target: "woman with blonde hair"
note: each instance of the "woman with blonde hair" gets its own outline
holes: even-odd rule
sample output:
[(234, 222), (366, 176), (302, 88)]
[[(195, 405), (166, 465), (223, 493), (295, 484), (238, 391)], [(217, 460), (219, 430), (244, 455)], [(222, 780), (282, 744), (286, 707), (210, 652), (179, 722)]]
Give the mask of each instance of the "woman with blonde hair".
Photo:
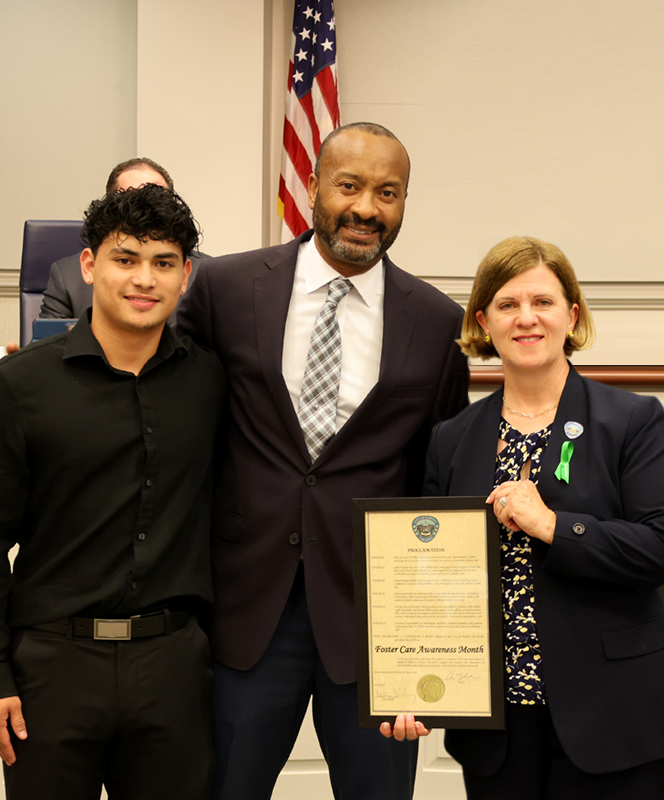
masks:
[[(467, 309), (460, 344), (466, 354), (479, 357), (501, 356), (505, 385), (492, 395), (469, 406), (457, 418), (437, 425), (429, 448), (425, 494), (435, 496), (486, 495), (500, 524), (506, 706), (505, 731), (447, 730), (445, 747), (462, 764), (468, 797), (517, 800), (625, 799), (660, 800), (664, 797), (664, 602), (657, 588), (664, 583), (664, 411), (659, 401), (580, 378), (565, 356), (594, 343), (594, 326), (572, 267), (558, 247), (532, 238), (514, 237), (497, 244), (480, 263)], [(414, 738), (426, 732), (409, 714), (381, 727), (383, 735)]]

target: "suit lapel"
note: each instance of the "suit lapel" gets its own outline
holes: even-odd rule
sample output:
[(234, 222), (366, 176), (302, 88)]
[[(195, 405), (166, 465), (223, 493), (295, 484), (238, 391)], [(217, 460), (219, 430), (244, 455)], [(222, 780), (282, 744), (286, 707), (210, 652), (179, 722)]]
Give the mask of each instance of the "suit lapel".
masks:
[(299, 245), (310, 237), (311, 231), (284, 246), (270, 251), (264, 261), (268, 268), (255, 278), (254, 291), (257, 345), (262, 372), (276, 408), (279, 413), (286, 428), (303, 457), (309, 462), (310, 459), (296, 413), (282, 373), (282, 361), (285, 326), (292, 293), (295, 269)]
[(570, 463), (570, 484), (555, 478), (555, 471), (560, 461), (563, 442), (571, 440), (565, 433), (565, 425), (569, 422), (580, 423), (587, 432), (589, 423), (587, 398), (582, 379), (570, 364), (570, 370), (552, 427), (551, 435), (542, 460), (542, 467), (538, 483), (541, 494), (547, 498), (547, 504), (551, 507), (564, 507), (569, 498), (575, 475), (583, 461), (582, 454), (587, 438), (582, 435), (574, 440), (575, 451)]
[(450, 485), (450, 494), (465, 496), (488, 496), (493, 489), (496, 466), (496, 457), (502, 408), (503, 386), (486, 400), (486, 407), (467, 431), (457, 447), (459, 468), (455, 468)]
[(379, 378), (373, 392), (366, 397), (380, 404), (397, 385), (402, 374), (409, 349), (417, 315), (417, 310), (410, 299), (411, 289), (403, 280), (393, 263), (386, 256), (385, 261), (385, 284), (383, 340)]

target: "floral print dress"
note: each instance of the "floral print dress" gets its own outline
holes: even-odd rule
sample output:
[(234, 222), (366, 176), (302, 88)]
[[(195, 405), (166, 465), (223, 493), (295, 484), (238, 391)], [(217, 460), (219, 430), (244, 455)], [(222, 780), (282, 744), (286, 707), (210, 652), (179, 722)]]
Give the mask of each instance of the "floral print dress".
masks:
[[(506, 694), (508, 702), (518, 704), (546, 704), (546, 697), (539, 641), (537, 635), (531, 556), (530, 537), (521, 531), (511, 531), (501, 524), (501, 567), (506, 680)], [(530, 460), (530, 480), (536, 483), (541, 469), (541, 460), (551, 432), (549, 427), (535, 433), (523, 434), (511, 426), (504, 418), (500, 420), (499, 437), (508, 444), (497, 456), (494, 487), (506, 482), (520, 480), (522, 467)]]

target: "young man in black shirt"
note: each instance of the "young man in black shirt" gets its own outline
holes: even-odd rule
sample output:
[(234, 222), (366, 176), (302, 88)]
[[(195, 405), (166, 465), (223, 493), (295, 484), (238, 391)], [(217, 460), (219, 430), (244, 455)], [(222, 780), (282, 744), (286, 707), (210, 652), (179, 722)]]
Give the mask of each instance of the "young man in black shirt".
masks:
[[(225, 380), (215, 355), (174, 334), (166, 322), (186, 288), (191, 266), (188, 255), (198, 242), (198, 231), (187, 205), (171, 190), (152, 184), (103, 197), (88, 208), (84, 230), (89, 245), (80, 256), (83, 279), (94, 285), (93, 305), (72, 331), (32, 344), (0, 363), (0, 720), (0, 746), (9, 800), (82, 800), (99, 796), (103, 783), (112, 798), (208, 798), (211, 758), (208, 718), (212, 677), (207, 640), (197, 624), (196, 611), (211, 600), (209, 569), (209, 518), (212, 454)], [(21, 544), (12, 576), (6, 555), (15, 542)]]

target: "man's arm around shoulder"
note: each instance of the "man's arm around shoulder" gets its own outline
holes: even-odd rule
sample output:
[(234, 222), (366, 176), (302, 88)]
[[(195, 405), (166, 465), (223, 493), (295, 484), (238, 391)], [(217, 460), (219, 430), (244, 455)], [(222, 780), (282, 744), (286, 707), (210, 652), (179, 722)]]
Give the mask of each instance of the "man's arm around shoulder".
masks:
[(213, 349), (212, 328), (212, 305), (210, 296), (209, 277), (209, 261), (204, 261), (198, 269), (195, 281), (181, 300), (178, 306), (176, 321), (176, 331), (179, 335), (183, 334), (191, 337), (196, 343)]
[(468, 392), (469, 388), (469, 370), (467, 357), (463, 354), (456, 340), (461, 337), (461, 328), (463, 320), (463, 310), (459, 307), (457, 320), (452, 338), (450, 339), (448, 355), (444, 365), (431, 421), (433, 427), (437, 422), (455, 417), (469, 404)]

